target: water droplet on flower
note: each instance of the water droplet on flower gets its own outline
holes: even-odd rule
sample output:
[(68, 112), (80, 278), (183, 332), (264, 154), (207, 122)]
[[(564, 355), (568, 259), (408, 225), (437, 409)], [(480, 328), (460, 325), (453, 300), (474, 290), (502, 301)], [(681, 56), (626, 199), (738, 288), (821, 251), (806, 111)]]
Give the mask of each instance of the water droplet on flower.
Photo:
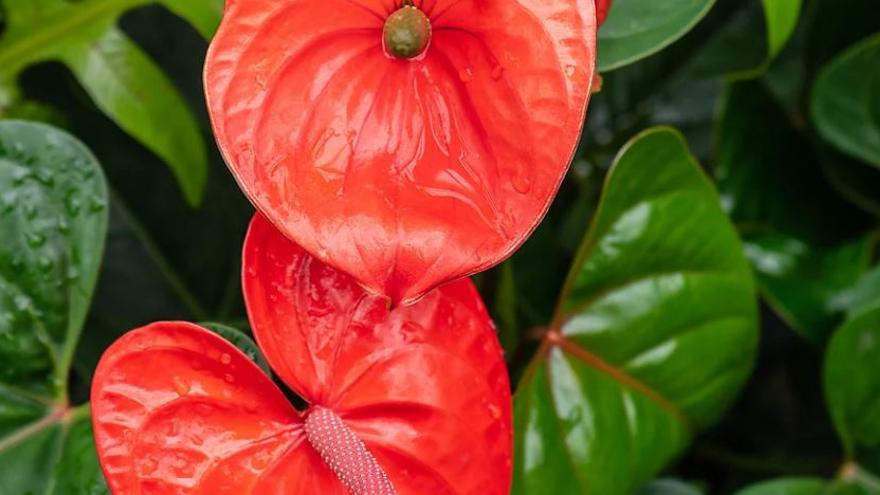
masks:
[(570, 78), (575, 76), (577, 70), (576, 66), (572, 65), (568, 65), (565, 69), (565, 74)]
[(225, 365), (229, 365), (231, 362), (231, 355), (227, 353), (223, 353), (220, 358), (221, 363)]
[(492, 70), (491, 75), (491, 76), (494, 80), (498, 80), (502, 77), (504, 72), (504, 68), (500, 65), (495, 65)]
[(473, 69), (469, 67), (464, 68), (459, 71), (459, 76), (462, 82), (468, 83), (469, 82), (473, 79)]
[(175, 376), (173, 380), (174, 387), (178, 395), (182, 396), (187, 395), (190, 390), (189, 384), (179, 377)]
[(501, 408), (494, 404), (489, 404), (488, 408), (491, 415), (495, 420), (500, 419), (502, 412)]
[(154, 459), (150, 458), (146, 458), (141, 464), (141, 475), (149, 475), (156, 471), (158, 465)]
[(531, 184), (525, 173), (523, 171), (519, 171), (518, 173), (513, 176), (511, 181), (513, 186), (516, 191), (522, 194), (527, 194), (531, 188)]
[(224, 380), (229, 383), (234, 383), (235, 380), (233, 375), (232, 375), (228, 373), (224, 375)]

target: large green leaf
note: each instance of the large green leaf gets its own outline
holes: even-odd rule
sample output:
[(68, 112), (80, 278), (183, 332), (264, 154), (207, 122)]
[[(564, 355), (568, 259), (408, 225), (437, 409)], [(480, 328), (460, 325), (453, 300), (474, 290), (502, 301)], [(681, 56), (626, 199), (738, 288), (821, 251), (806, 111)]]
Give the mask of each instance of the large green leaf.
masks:
[(599, 48), (598, 71), (609, 71), (627, 65), (661, 50), (684, 35), (698, 23), (711, 8), (716, 0), (665, 0), (661, 2), (654, 0), (614, 0), (608, 19), (599, 32)]
[(880, 33), (855, 45), (827, 65), (821, 72), (813, 89), (811, 101), (812, 120), (821, 136), (839, 149), (880, 169), (880, 102), (880, 72), (869, 69), (880, 67)]
[[(117, 22), (121, 15), (132, 8), (160, 0), (84, 0), (73, 3), (66, 0), (2, 0), (7, 12), (7, 26), (0, 39), (0, 115), (18, 100), (17, 77), (27, 66), (46, 61), (60, 61), (69, 67), (99, 108), (125, 130), (166, 162), (176, 177), (190, 204), (198, 204), (201, 200), (206, 179), (207, 157), (204, 141), (194, 117), (174, 85), (143, 51), (118, 29)], [(219, 0), (161, 0), (169, 9), (189, 19), (208, 38), (219, 20), (221, 9)]]
[[(835, 333), (828, 346), (824, 373), (825, 393), (832, 419), (840, 437), (849, 460), (855, 461), (876, 472), (880, 469), (880, 308), (875, 305), (872, 309), (861, 311), (852, 317)], [(875, 292), (875, 301), (880, 298)]]
[(81, 408), (72, 409), (67, 398), (68, 377), (73, 355), (90, 303), (102, 256), (107, 225), (107, 191), (103, 174), (92, 154), (70, 135), (44, 125), (14, 121), (0, 122), (0, 239), (0, 344), (0, 470), (4, 492), (13, 495), (28, 493), (86, 493), (64, 488), (72, 483), (86, 482), (98, 475), (81, 472), (77, 482), (71, 472), (63, 481), (54, 468), (68, 447), (78, 453), (72, 461), (94, 467), (94, 451), (82, 446), (79, 422), (87, 423), (88, 411)]
[(719, 30), (700, 55), (694, 60), (691, 70), (696, 74), (703, 76), (725, 75), (735, 79), (745, 79), (757, 77), (764, 73), (785, 46), (795, 31), (802, 7), (802, 0), (750, 0), (741, 2), (744, 8), (730, 18), (728, 25)]
[(641, 134), (625, 147), (608, 176), (600, 206), (570, 274), (555, 317), (540, 350), (521, 381), (515, 400), (516, 434), (516, 467), (513, 493), (599, 493), (606, 495), (632, 493), (684, 450), (695, 431), (716, 421), (750, 373), (757, 343), (756, 306), (753, 282), (736, 232), (720, 208), (718, 196), (690, 154), (682, 137), (672, 129), (657, 128)]
[(677, 480), (665, 479), (661, 479), (650, 482), (639, 490), (638, 495), (703, 495), (699, 490), (688, 484)]
[(824, 181), (820, 166), (806, 141), (793, 129), (782, 109), (760, 82), (741, 82), (730, 85), (723, 106), (718, 128), (718, 155), (715, 173), (725, 208), (742, 231), (747, 252), (766, 300), (790, 325), (813, 342), (821, 343), (842, 318), (842, 308), (834, 303), (839, 293), (854, 284), (868, 267), (874, 243), (862, 232), (861, 212), (847, 203)]
[(856, 485), (843, 482), (831, 482), (814, 478), (784, 478), (757, 484), (737, 492), (737, 495), (869, 495), (863, 489)]

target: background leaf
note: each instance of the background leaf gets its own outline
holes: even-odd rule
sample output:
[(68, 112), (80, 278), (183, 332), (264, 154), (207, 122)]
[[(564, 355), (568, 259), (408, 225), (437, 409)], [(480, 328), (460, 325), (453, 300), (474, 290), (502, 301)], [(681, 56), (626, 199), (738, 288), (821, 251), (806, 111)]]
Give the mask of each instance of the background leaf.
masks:
[[(88, 409), (71, 409), (68, 399), (68, 377), (75, 348), (89, 307), (101, 260), (107, 223), (107, 191), (103, 174), (95, 159), (83, 145), (67, 134), (44, 125), (14, 121), (0, 122), (0, 190), (3, 194), (0, 209), (0, 333), (0, 452), (0, 475), (5, 493), (86, 493), (66, 490), (71, 486), (100, 485), (100, 475), (95, 474), (94, 447), (83, 446), (81, 422), (88, 423)], [(78, 480), (55, 472), (56, 464), (69, 452), (76, 452), (74, 461), (91, 470), (78, 473)]]
[(733, 79), (749, 79), (762, 75), (781, 52), (793, 34), (801, 12), (802, 0), (748, 0), (744, 3), (740, 0), (720, 0), (721, 3), (738, 4), (740, 8), (728, 17), (727, 25), (718, 29), (699, 55), (692, 61), (690, 69), (694, 74), (704, 77), (724, 75)]
[(607, 21), (599, 31), (599, 56), (596, 68), (601, 72), (609, 71), (631, 63), (657, 52), (685, 34), (711, 9), (715, 0), (668, 0), (661, 2), (650, 0), (614, 0)]
[(599, 209), (570, 274), (555, 317), (541, 349), (521, 381), (515, 402), (517, 451), (514, 493), (601, 493), (609, 495), (632, 492), (683, 451), (696, 430), (714, 423), (750, 373), (757, 341), (753, 284), (737, 235), (719, 207), (718, 197), (677, 132), (662, 128), (646, 131), (625, 147), (609, 175)]
[(761, 290), (771, 307), (794, 328), (813, 342), (822, 343), (842, 318), (842, 309), (833, 303), (839, 292), (853, 285), (868, 267), (873, 249), (873, 240), (866, 233), (866, 220), (860, 211), (846, 202), (823, 180), (821, 167), (807, 140), (794, 130), (780, 105), (760, 82), (741, 82), (730, 85), (723, 105), (718, 127), (719, 144), (715, 174), (724, 207), (740, 229)]
[(880, 472), (880, 308), (875, 307), (857, 314), (847, 321), (833, 336), (827, 349), (824, 376), (825, 392), (834, 423), (849, 459), (858, 462), (874, 472)]
[(824, 68), (815, 83), (812, 95), (811, 106), (812, 118), (820, 135), (841, 150), (880, 169), (880, 102), (880, 75), (875, 71), (864, 72), (866, 68), (880, 67), (880, 33), (857, 44), (835, 59)]
[[(163, 159), (169, 166), (177, 179), (186, 198), (193, 205), (199, 204), (203, 195), (207, 166), (205, 145), (198, 126), (186, 103), (170, 81), (136, 45), (117, 29), (116, 22), (122, 14), (135, 6), (151, 3), (147, 0), (85, 0), (73, 3), (63, 0), (4, 0), (7, 17), (6, 28), (0, 36), (0, 92), (7, 96), (0, 99), (0, 116), (19, 96), (16, 79), (22, 70), (36, 63), (55, 60), (62, 61), (69, 67), (98, 106), (121, 127)], [(169, 1), (173, 11), (190, 16), (203, 33), (208, 35), (220, 17), (216, 0)], [(211, 12), (215, 12), (218, 17), (212, 21)]]

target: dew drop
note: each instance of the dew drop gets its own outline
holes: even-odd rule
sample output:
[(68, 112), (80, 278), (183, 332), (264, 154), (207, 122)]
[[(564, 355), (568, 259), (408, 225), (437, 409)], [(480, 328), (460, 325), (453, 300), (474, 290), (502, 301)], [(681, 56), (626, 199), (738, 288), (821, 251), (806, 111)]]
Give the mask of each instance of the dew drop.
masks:
[(175, 376), (173, 380), (174, 387), (179, 396), (183, 396), (187, 395), (190, 390), (189, 384), (185, 382), (182, 378)]
[(106, 201), (99, 197), (95, 196), (91, 198), (89, 205), (89, 212), (96, 213), (102, 211), (106, 208)]
[(504, 72), (504, 68), (500, 65), (495, 65), (492, 70), (491, 72), (491, 76), (494, 80), (498, 80), (502, 77)]
[(468, 83), (469, 82), (473, 79), (473, 69), (469, 67), (464, 68), (459, 71), (459, 76), (462, 82)]
[(69, 214), (74, 216), (78, 214), (81, 208), (81, 201), (74, 193), (70, 193), (67, 198), (66, 203), (67, 210)]
[(565, 69), (565, 73), (569, 78), (573, 77), (576, 73), (577, 68), (573, 65), (567, 65)]
[(229, 383), (234, 383), (235, 379), (234, 380), (234, 376), (228, 373), (224, 375), (224, 380)]
[(519, 171), (518, 173), (513, 176), (511, 181), (513, 186), (516, 191), (522, 194), (527, 194), (531, 188), (531, 184), (523, 171)]
[(501, 408), (494, 404), (489, 404), (488, 408), (491, 415), (495, 420), (500, 419), (500, 418), (502, 414)]
[(26, 240), (28, 245), (32, 248), (38, 248), (42, 246), (46, 243), (46, 236), (40, 233), (33, 232), (25, 233)]
[(229, 365), (231, 362), (231, 358), (230, 354), (226, 353), (223, 353), (220, 358), (221, 363), (225, 365)]
[(156, 471), (158, 465), (154, 459), (150, 458), (146, 458), (141, 464), (141, 475), (149, 475)]

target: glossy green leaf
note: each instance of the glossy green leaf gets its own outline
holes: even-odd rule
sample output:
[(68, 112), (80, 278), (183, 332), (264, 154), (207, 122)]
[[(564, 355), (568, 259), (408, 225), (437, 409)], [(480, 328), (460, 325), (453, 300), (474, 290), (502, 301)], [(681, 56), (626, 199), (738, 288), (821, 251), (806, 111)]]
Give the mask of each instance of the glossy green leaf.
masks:
[(746, 240), (746, 254), (755, 270), (757, 280), (768, 303), (778, 314), (812, 341), (822, 343), (827, 336), (827, 332), (839, 323), (847, 304), (840, 299), (869, 267), (875, 243), (868, 237), (863, 237), (831, 247), (813, 246), (798, 239), (780, 234), (750, 235)]
[(657, 127), (638, 136), (623, 149), (607, 178), (602, 200), (566, 284), (555, 319), (541, 348), (521, 381), (515, 401), (516, 447), (515, 494), (548, 493), (599, 493), (611, 495), (632, 493), (676, 457), (689, 443), (695, 431), (715, 423), (751, 372), (757, 341), (756, 306), (753, 282), (737, 234), (719, 206), (719, 198), (677, 131)]
[(829, 63), (821, 72), (813, 88), (811, 100), (811, 112), (812, 120), (821, 136), (842, 151), (880, 169), (880, 102), (880, 78), (869, 69), (880, 67), (880, 35), (875, 35), (855, 45)]
[[(107, 192), (103, 173), (91, 153), (70, 135), (44, 125), (15, 121), (0, 122), (0, 240), (0, 346), (0, 472), (5, 493), (91, 493), (62, 489), (70, 484), (94, 484), (96, 472), (84, 472), (56, 479), (56, 464), (69, 449), (79, 452), (84, 450), (79, 423), (87, 420), (87, 410), (70, 408), (67, 396), (67, 384), (72, 358), (92, 297), (103, 251), (107, 225)], [(86, 456), (73, 461), (96, 467)]]
[[(0, 117), (18, 96), (16, 78), (25, 68), (40, 62), (61, 61), (69, 67), (100, 109), (125, 130), (166, 162), (177, 179), (184, 194), (191, 204), (198, 204), (201, 200), (206, 181), (207, 154), (203, 138), (194, 117), (182, 97), (167, 76), (131, 41), (116, 26), (119, 17), (129, 9), (154, 2), (147, 0), (85, 0), (74, 3), (63, 0), (3, 0), (8, 15), (7, 28), (0, 37), (0, 95)], [(209, 36), (219, 20), (220, 11), (216, 0), (165, 0), (170, 9), (190, 19), (204, 35)]]
[(701, 76), (725, 75), (734, 79), (750, 79), (761, 75), (766, 71), (788, 42), (795, 30), (802, 8), (802, 0), (749, 0), (742, 3), (743, 8), (730, 18), (729, 23), (717, 32), (692, 64), (692, 72)]
[(835, 301), (840, 292), (854, 284), (868, 267), (874, 243), (865, 235), (861, 212), (843, 200), (823, 178), (820, 165), (806, 140), (793, 129), (783, 110), (761, 83), (741, 82), (730, 85), (723, 105), (718, 127), (718, 154), (715, 174), (724, 206), (741, 231), (745, 241), (747, 254), (764, 297), (775, 311), (795, 329), (813, 342), (821, 343), (841, 320), (843, 309)]
[(629, 64), (658, 52), (687, 33), (706, 15), (716, 0), (665, 0), (661, 2), (654, 0), (614, 0), (608, 18), (599, 31), (599, 54), (597, 67), (600, 72), (609, 71)]
[(266, 374), (271, 375), (271, 370), (268, 363), (257, 345), (251, 337), (240, 330), (223, 324), (217, 323), (209, 322), (207, 323), (201, 323), (202, 326), (218, 334), (238, 348), (261, 368)]
[[(832, 419), (848, 457), (873, 470), (880, 468), (880, 306), (873, 309), (862, 311), (851, 318), (836, 332), (829, 344), (826, 356), (824, 375), (825, 393)], [(880, 294), (875, 294), (875, 300), (880, 300)]]

